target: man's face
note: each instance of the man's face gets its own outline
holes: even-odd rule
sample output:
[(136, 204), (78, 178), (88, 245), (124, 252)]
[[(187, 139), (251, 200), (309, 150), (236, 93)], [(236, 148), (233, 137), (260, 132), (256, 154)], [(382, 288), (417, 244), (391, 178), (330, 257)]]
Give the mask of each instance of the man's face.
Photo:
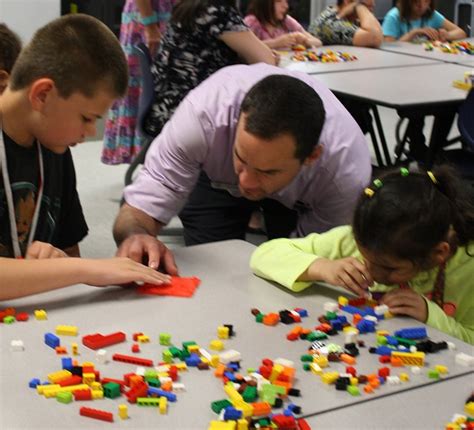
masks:
[(234, 169), (239, 179), (239, 189), (243, 197), (254, 201), (263, 199), (287, 186), (295, 177), (303, 164), (295, 156), (296, 143), (294, 138), (288, 134), (280, 135), (268, 141), (251, 134), (244, 129), (245, 115), (243, 114), (239, 119), (234, 146), (233, 159)]
[(55, 87), (49, 93), (45, 102), (41, 109), (37, 113), (36, 117), (34, 135), (40, 142), (43, 146), (56, 153), (60, 154), (65, 152), (67, 148), (83, 142), (85, 138), (96, 134), (96, 121), (104, 116), (113, 103), (114, 99), (107, 91), (99, 91), (93, 97), (89, 98), (78, 92), (74, 93), (66, 99), (61, 97), (58, 93)]

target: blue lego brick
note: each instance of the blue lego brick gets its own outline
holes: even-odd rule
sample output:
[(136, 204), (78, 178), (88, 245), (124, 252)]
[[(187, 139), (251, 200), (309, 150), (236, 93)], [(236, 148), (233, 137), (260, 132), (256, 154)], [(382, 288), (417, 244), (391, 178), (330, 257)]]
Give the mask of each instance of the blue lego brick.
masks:
[(393, 336), (386, 336), (387, 342), (389, 345), (396, 346), (399, 344), (398, 339), (397, 339)]
[(40, 379), (36, 378), (34, 378), (29, 381), (29, 387), (31, 388), (35, 388), (39, 385), (41, 384)]
[(399, 330), (394, 333), (395, 336), (400, 337), (407, 339), (420, 339), (428, 337), (427, 332), (425, 327), (414, 327), (412, 328), (407, 328)]
[(46, 333), (44, 336), (44, 342), (49, 346), (54, 349), (58, 346), (60, 346), (60, 341), (59, 337), (52, 333)]
[(155, 396), (162, 397), (160, 396), (166, 397), (168, 401), (172, 402), (176, 402), (177, 398), (176, 394), (153, 387), (149, 387), (148, 392), (148, 394), (157, 395)]
[(228, 407), (224, 409), (224, 417), (223, 415), (224, 420), (237, 420), (241, 419), (243, 414), (242, 411), (236, 409), (232, 407)]
[(73, 365), (72, 358), (68, 357), (65, 357), (61, 359), (62, 365), (62, 369), (64, 369), (68, 370), (72, 369)]
[(301, 318), (306, 317), (308, 317), (308, 311), (305, 309), (299, 309), (295, 311), (300, 315)]
[(234, 382), (237, 380), (235, 376), (232, 372), (225, 371), (223, 375), (225, 377), (231, 381)]
[(371, 321), (363, 319), (356, 325), (356, 327), (360, 333), (366, 333), (375, 332), (375, 323)]
[(344, 315), (338, 315), (337, 318), (337, 320), (341, 322), (341, 324), (346, 324), (348, 321), (346, 316)]
[(343, 311), (352, 314), (357, 314), (355, 313), (361, 314), (362, 310), (354, 306), (346, 305), (347, 306), (342, 306), (341, 309)]
[(379, 347), (375, 348), (375, 353), (379, 355), (382, 355), (391, 356), (391, 355), (394, 350), (394, 349), (387, 346), (377, 346)]
[(237, 372), (240, 368), (240, 365), (237, 363), (229, 363), (227, 364), (227, 368), (230, 372), (231, 371)]
[(201, 364), (201, 359), (198, 355), (193, 353), (189, 357), (185, 359), (187, 366), (192, 367), (196, 367), (200, 362)]
[(378, 379), (381, 385), (385, 384), (386, 380), (386, 378), (381, 376), (378, 376)]
[(340, 321), (336, 320), (331, 320), (330, 323), (331, 327), (335, 330), (339, 331), (342, 330), (342, 323)]

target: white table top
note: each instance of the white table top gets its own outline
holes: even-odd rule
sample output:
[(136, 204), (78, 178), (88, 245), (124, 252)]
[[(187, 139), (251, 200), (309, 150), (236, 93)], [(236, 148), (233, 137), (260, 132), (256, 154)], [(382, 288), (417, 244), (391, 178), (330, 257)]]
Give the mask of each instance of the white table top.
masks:
[[(442, 52), (440, 49), (436, 48), (430, 51), (426, 50), (423, 44), (417, 44), (409, 42), (404, 42), (397, 41), (393, 42), (384, 42), (380, 48), (383, 51), (400, 54), (404, 54), (415, 57), (444, 62), (449, 63), (457, 63), (455, 64), (463, 63), (473, 58), (473, 56), (468, 54), (463, 53), (455, 54)], [(465, 39), (471, 43), (473, 43), (473, 39)]]
[[(366, 400), (367, 394), (355, 397), (323, 384), (319, 377), (305, 372), (301, 369), (300, 356), (305, 353), (309, 343), (302, 340), (290, 343), (285, 336), (294, 327), (281, 324), (271, 327), (256, 323), (249, 309), (256, 307), (265, 313), (298, 307), (306, 308), (311, 315), (300, 324), (311, 329), (317, 324), (317, 317), (323, 313), (323, 304), (329, 300), (336, 300), (341, 291), (320, 285), (297, 295), (260, 279), (251, 274), (248, 264), (254, 246), (242, 241), (229, 241), (175, 250), (182, 276), (198, 276), (202, 281), (193, 298), (139, 296), (133, 289), (110, 288), (102, 289), (80, 285), (2, 304), (2, 307), (13, 306), (19, 311), (31, 312), (35, 309), (45, 309), (48, 313), (48, 320), (0, 325), (0, 405), (2, 429), (59, 428), (106, 428), (110, 424), (78, 416), (78, 410), (82, 405), (115, 413), (115, 424), (125, 428), (192, 429), (204, 429), (216, 416), (210, 409), (210, 402), (226, 398), (221, 381), (215, 378), (212, 371), (190, 369), (179, 377), (186, 386), (186, 392), (178, 394), (178, 402), (171, 404), (167, 415), (161, 416), (155, 409), (129, 405), (130, 420), (122, 422), (117, 416), (118, 404), (127, 403), (125, 397), (64, 405), (53, 399), (45, 399), (28, 387), (28, 381), (36, 377), (44, 381), (48, 373), (60, 370), (61, 358), (43, 342), (44, 333), (55, 331), (56, 325), (76, 325), (79, 329), (79, 337), (60, 336), (62, 342), (69, 350), (71, 342), (79, 342), (80, 361), (95, 361), (95, 352), (81, 345), (82, 336), (94, 333), (108, 334), (118, 331), (126, 332), (127, 342), (106, 348), (109, 356), (115, 353), (131, 355), (132, 333), (141, 332), (150, 336), (151, 343), (142, 345), (140, 356), (158, 362), (165, 347), (159, 345), (157, 338), (161, 332), (171, 333), (173, 343), (180, 347), (183, 341), (194, 340), (205, 349), (216, 336), (217, 327), (222, 324), (233, 324), (237, 336), (224, 342), (227, 349), (235, 349), (241, 352), (243, 369), (260, 366), (262, 359), (283, 357), (294, 361), (297, 369), (295, 388), (301, 389), (302, 397), (290, 399), (302, 408), (304, 414), (312, 414), (350, 406)], [(449, 367), (449, 378), (459, 375), (467, 375), (474, 370), (455, 364), (455, 352), (474, 353), (471, 346), (428, 327), (430, 338), (435, 341), (448, 340), (455, 342), (459, 350), (427, 355), (427, 366), (443, 364)], [(399, 386), (382, 386), (374, 396), (394, 395), (417, 386), (431, 384), (424, 368), (421, 375), (413, 376), (410, 382)], [(103, 377), (121, 378), (123, 374), (135, 371), (135, 366), (113, 362), (95, 365)], [(380, 367), (377, 356), (368, 353), (367, 349), (362, 349), (356, 365), (359, 373), (372, 373)], [(395, 318), (380, 322), (379, 327), (391, 331), (404, 327), (421, 326), (409, 318)], [(10, 351), (10, 341), (20, 338), (25, 344), (25, 352)], [(360, 336), (370, 346), (375, 344), (374, 333)], [(345, 338), (340, 334), (332, 337), (330, 341), (342, 345)], [(342, 371), (345, 367), (337, 363), (331, 365), (331, 370)], [(391, 372), (396, 375), (403, 370), (395, 369)]]
[(421, 65), (436, 64), (436, 61), (427, 59), (374, 49), (359, 47), (338, 45), (334, 45), (316, 49), (317, 52), (324, 51), (328, 49), (357, 56), (357, 60), (353, 61), (334, 63), (308, 62), (302, 62), (294, 61), (290, 59), (293, 54), (290, 53), (282, 54), (280, 65), (285, 68), (312, 74), (352, 71), (361, 70), (410, 66)]
[(438, 63), (427, 66), (419, 66), (381, 69), (366, 71), (358, 71), (318, 74), (315, 78), (321, 80), (333, 91), (339, 95), (344, 95), (372, 103), (393, 108), (412, 107), (424, 105), (440, 105), (444, 103), (462, 102), (466, 97), (466, 92), (451, 86), (454, 80), (463, 80), (464, 72), (470, 69), (464, 66), (452, 64)]
[(464, 404), (474, 390), (474, 374), (467, 376), (434, 383), (430, 385), (404, 392), (399, 394), (361, 403), (349, 408), (337, 410), (306, 418), (307, 422), (315, 429), (330, 429), (334, 428), (359, 430), (410, 429), (425, 430), (442, 429), (452, 418), (456, 414), (466, 415), (464, 411)]

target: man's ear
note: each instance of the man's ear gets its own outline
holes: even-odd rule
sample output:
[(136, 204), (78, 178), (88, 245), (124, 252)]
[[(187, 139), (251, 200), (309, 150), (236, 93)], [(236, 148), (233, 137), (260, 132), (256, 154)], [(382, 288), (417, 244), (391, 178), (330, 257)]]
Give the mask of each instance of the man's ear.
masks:
[(29, 94), (29, 99), (33, 110), (41, 111), (55, 87), (53, 79), (48, 78), (40, 78), (33, 82), (30, 87), (28, 94)]
[(2, 69), (0, 69), (0, 95), (3, 93), (8, 84), (9, 78), (9, 73)]
[(311, 154), (304, 160), (303, 165), (308, 166), (312, 164), (314, 162), (320, 157), (323, 151), (323, 149), (322, 145), (318, 145), (320, 144), (316, 145)]
[(432, 258), (434, 262), (438, 265), (446, 262), (448, 259), (451, 253), (451, 247), (449, 243), (445, 241), (442, 241), (437, 244), (434, 248), (432, 252)]

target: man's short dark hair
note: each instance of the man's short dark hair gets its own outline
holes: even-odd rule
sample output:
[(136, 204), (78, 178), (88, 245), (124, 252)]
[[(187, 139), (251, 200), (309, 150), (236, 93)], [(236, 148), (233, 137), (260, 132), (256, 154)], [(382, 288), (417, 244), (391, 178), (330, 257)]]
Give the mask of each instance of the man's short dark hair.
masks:
[(281, 135), (288, 134), (294, 137), (296, 142), (295, 158), (297, 158), (302, 162), (311, 154), (318, 143), (325, 119), (325, 110), (321, 99), (314, 89), (299, 79), (285, 75), (270, 75), (255, 84), (246, 95), (241, 106), (241, 113), (246, 115), (245, 130), (250, 133), (260, 138), (269, 140)]
[(71, 14), (63, 16), (52, 21), (37, 31), (30, 42), (22, 51), (12, 71), (11, 82), (11, 90), (20, 90), (27, 87), (36, 80), (42, 78), (49, 78), (53, 80), (61, 96), (66, 98), (75, 92), (79, 92), (87, 97), (92, 97), (101, 88), (114, 97), (124, 96), (128, 87), (128, 68), (124, 53), (117, 38), (105, 25), (95, 18), (82, 14)]
[(12, 70), (14, 64), (21, 50), (21, 41), (17, 34), (12, 31), (6, 24), (0, 22), (0, 69), (5, 71), (10, 74)]

